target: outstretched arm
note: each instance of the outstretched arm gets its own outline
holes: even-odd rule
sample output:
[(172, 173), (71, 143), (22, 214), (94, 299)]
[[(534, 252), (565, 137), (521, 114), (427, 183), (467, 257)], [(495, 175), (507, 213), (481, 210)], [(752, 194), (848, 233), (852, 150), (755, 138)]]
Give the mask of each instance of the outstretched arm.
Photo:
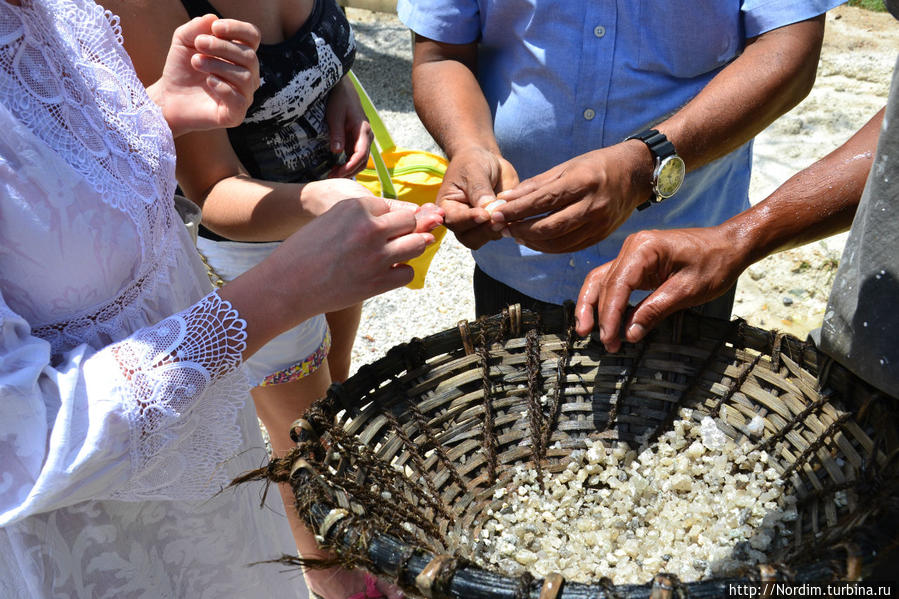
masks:
[(245, 380), (234, 372), (237, 366), (271, 338), (315, 314), (355, 304), (367, 297), (410, 282), (413, 268), (400, 263), (421, 253), (434, 236), (426, 232), (432, 224), (415, 212), (416, 205), (390, 204), (377, 197), (341, 202), (305, 231), (291, 237), (262, 263), (181, 312), (140, 329), (125, 338), (101, 348), (86, 342), (51, 358), (50, 342), (34, 335), (32, 323), (9, 307), (0, 291), (0, 385), (4, 391), (0, 409), (0, 456), (5, 484), (0, 485), (0, 526), (90, 499), (109, 498), (128, 501), (207, 498), (223, 481), (220, 465), (238, 452), (240, 435), (234, 436), (235, 417), (246, 398)]
[[(643, 231), (628, 237), (616, 259), (592, 271), (587, 277), (580, 292), (576, 309), (577, 331), (585, 336), (598, 324), (601, 340), (610, 352), (620, 349), (622, 327), (625, 341), (637, 342), (662, 320), (673, 312), (709, 301), (722, 294), (734, 284), (742, 271), (751, 264), (775, 252), (788, 249), (843, 231), (850, 226), (870, 170), (884, 111), (881, 110), (849, 140), (826, 157), (794, 176), (759, 204), (715, 227), (661, 231)], [(634, 311), (626, 315), (630, 293), (638, 289), (654, 289), (652, 293), (637, 305)], [(599, 317), (594, 322), (594, 310)]]
[[(824, 20), (821, 16), (770, 31), (750, 40), (743, 53), (714, 77), (692, 101), (655, 127), (672, 141), (689, 170), (694, 170), (740, 147), (806, 96), (813, 85), (824, 31)], [(498, 208), (492, 217), (497, 224), (509, 223), (512, 235), (534, 249), (549, 252), (571, 252), (595, 244), (617, 229), (650, 194), (652, 158), (644, 143), (632, 140), (580, 155), (524, 182), (499, 197), (509, 201)]]
[(514, 187), (518, 182), (518, 176), (511, 164), (502, 157), (494, 135), (491, 112), (475, 75), (477, 64), (477, 44), (446, 44), (416, 35), (413, 68), (413, 93), (416, 110), (422, 122), (450, 160), (437, 201), (446, 213), (446, 224), (464, 245), (476, 249), (491, 239), (498, 239), (501, 235), (490, 227), (490, 216), (485, 208), (496, 201), (496, 193)]
[(233, 150), (225, 129), (192, 133), (177, 139), (176, 144), (178, 157), (177, 178), (186, 195), (203, 208), (203, 225), (223, 236), (234, 241), (276, 241), (284, 239), (344, 199), (372, 195), (369, 190), (351, 179), (333, 178), (301, 184), (267, 181), (251, 177)]

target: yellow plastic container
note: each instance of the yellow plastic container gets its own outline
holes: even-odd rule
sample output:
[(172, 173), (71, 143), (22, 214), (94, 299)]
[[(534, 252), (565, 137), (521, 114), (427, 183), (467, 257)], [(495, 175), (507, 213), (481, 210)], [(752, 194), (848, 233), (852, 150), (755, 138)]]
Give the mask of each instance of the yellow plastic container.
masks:
[[(351, 71), (349, 76), (355, 86), (368, 119), (372, 127), (375, 139), (366, 168), (355, 177), (357, 181), (378, 196), (410, 202), (420, 205), (435, 201), (447, 167), (447, 159), (429, 152), (396, 147), (384, 124), (364, 89)], [(428, 247), (423, 254), (407, 262), (415, 270), (414, 279), (406, 286), (412, 289), (421, 289), (424, 285), (427, 272), (446, 232), (445, 227), (441, 226), (432, 231), (436, 241)]]
[[(415, 203), (419, 205), (434, 202), (448, 164), (444, 158), (428, 152), (398, 148), (381, 152), (396, 194), (396, 199)], [(424, 285), (426, 274), (446, 232), (446, 227), (440, 226), (432, 231), (436, 241), (425, 249), (423, 254), (407, 262), (415, 271), (414, 279), (406, 286), (412, 289), (421, 289)], [(356, 176), (356, 180), (376, 195), (383, 196), (381, 183), (371, 157), (366, 168)]]

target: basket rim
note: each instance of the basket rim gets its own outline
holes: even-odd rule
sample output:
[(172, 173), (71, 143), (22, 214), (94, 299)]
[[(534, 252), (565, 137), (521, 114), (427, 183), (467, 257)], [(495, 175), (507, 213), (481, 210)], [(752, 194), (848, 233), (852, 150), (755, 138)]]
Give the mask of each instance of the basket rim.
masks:
[[(549, 599), (576, 599), (590, 597), (644, 597), (654, 589), (682, 590), (692, 597), (720, 597), (732, 583), (746, 582), (746, 578), (711, 578), (684, 583), (663, 572), (647, 583), (615, 585), (606, 580), (588, 583), (567, 581), (551, 576), (539, 580), (527, 573), (518, 579), (413, 546), (386, 532), (373, 531), (367, 541), (368, 560), (376, 573), (389, 576), (403, 588), (413, 589), (427, 597), (477, 597), (471, 592), (486, 583), (495, 591), (490, 597)], [(338, 410), (359, 407), (349, 398), (366, 396), (386, 381), (422, 366), (433, 357), (462, 349), (471, 354), (471, 339), (483, 335), (491, 342), (520, 338), (523, 329), (536, 328), (540, 334), (559, 334), (570, 330), (574, 323), (572, 305), (537, 314), (512, 305), (501, 313), (472, 322), (461, 321), (457, 327), (393, 346), (384, 357), (362, 367), (344, 383), (332, 385), (326, 398)], [(819, 351), (811, 340), (802, 341), (790, 334), (753, 327), (741, 319), (724, 320), (684, 311), (666, 319), (675, 331), (707, 326), (723, 333), (725, 339), (736, 347), (769, 355), (775, 364), (787, 356), (815, 375), (821, 388), (832, 388), (845, 399), (861, 393), (890, 397), (866, 383), (840, 364)], [(773, 570), (769, 564), (759, 565), (758, 572), (748, 573), (748, 580), (764, 580), (779, 573), (797, 580), (820, 580), (833, 574), (822, 563), (845, 562), (845, 571), (852, 572), (870, 565), (872, 551), (860, 550), (857, 544), (848, 543), (843, 549), (830, 548), (822, 552), (819, 560), (788, 570)], [(322, 501), (314, 501), (310, 513), (316, 530), (320, 531), (335, 508)], [(340, 547), (349, 548), (360, 541), (358, 531), (350, 524), (335, 541)], [(298, 442), (314, 438), (314, 432), (308, 422), (301, 418), (293, 429), (294, 440)], [(329, 526), (322, 536), (326, 539), (340, 527)], [(304, 469), (293, 468), (291, 477)]]

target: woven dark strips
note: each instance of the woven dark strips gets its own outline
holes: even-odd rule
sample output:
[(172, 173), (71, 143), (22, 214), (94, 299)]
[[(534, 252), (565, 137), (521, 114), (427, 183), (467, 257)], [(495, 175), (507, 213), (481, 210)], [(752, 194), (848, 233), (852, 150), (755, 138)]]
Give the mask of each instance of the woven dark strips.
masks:
[(494, 416), (492, 402), (492, 383), (490, 375), (490, 355), (485, 337), (482, 332), (480, 336), (480, 343), (476, 351), (480, 358), (483, 398), (484, 415), (483, 426), (483, 447), (487, 457), (488, 477), (490, 484), (495, 483), (497, 466), (496, 447), (497, 443), (494, 422)]
[[(433, 448), (437, 459), (442, 465), (445, 471), (453, 481), (459, 486), (460, 490), (466, 489), (466, 484), (453, 463), (448, 456), (443, 445), (436, 437), (432, 429), (428, 424), (426, 417), (415, 403), (410, 402), (408, 408), (414, 419), (420, 431), (424, 433), (429, 447)], [(432, 467), (426, 465), (426, 470), (430, 472)]]
[(771, 359), (772, 369), (775, 371), (779, 370), (780, 366), (780, 361), (784, 336), (784, 334), (777, 332), (772, 332), (773, 336), (771, 355)]
[[(359, 444), (354, 438), (344, 434), (340, 427), (333, 427), (329, 433), (334, 439), (335, 445), (341, 449), (357, 467), (364, 465), (368, 472), (368, 485), (356, 483), (353, 473), (341, 477), (339, 486), (356, 497), (366, 500), (366, 508), (389, 522), (406, 521), (411, 522), (432, 536), (443, 541), (442, 536), (430, 517), (421, 511), (419, 505), (409, 499), (409, 495), (423, 504), (430, 504), (434, 501), (431, 496), (392, 467), (376, 457), (368, 446)], [(391, 501), (386, 501), (378, 494), (373, 494), (368, 487), (376, 480), (377, 486), (391, 494)]]
[(749, 363), (745, 365), (739, 375), (736, 379), (732, 379), (728, 386), (726, 393), (720, 396), (712, 410), (713, 413), (717, 413), (720, 409), (721, 405), (732, 400), (736, 392), (741, 389), (751, 373), (754, 371), (761, 358), (762, 354), (757, 354)]
[[(514, 333), (510, 314), (467, 324), (468, 356), (459, 327), (438, 333), (387, 355), (312, 408), (308, 419), (317, 435), (304, 429), (298, 448), (322, 476), (300, 470), (292, 484), (304, 517), (315, 526), (336, 506), (349, 512), (326, 529), (342, 560), (362, 564), (399, 582), (411, 597), (423, 597), (415, 579), (429, 563), (436, 574), (434, 599), (539, 599), (543, 583), (514, 578), (436, 557), (469, 558), (474, 548), (448, 543), (469, 542), (485, 521), (486, 510), (503, 505), (493, 492), (510, 487), (515, 465), (533, 469), (538, 463), (545, 477), (564, 469), (585, 438), (632, 442), (640, 432), (662, 432), (677, 413), (689, 407), (695, 420), (711, 414), (722, 431), (737, 442), (749, 436), (759, 448), (771, 435), (769, 464), (800, 498), (798, 518), (787, 548), (771, 558), (784, 563), (748, 572), (741, 580), (790, 576), (800, 581), (844, 576), (873, 561), (899, 527), (884, 520), (898, 490), (899, 420), (895, 402), (883, 401), (855, 377), (802, 341), (746, 326), (686, 314), (667, 322), (639, 346), (626, 343), (619, 354), (607, 354), (596, 340), (569, 337), (571, 321), (561, 312), (542, 315), (546, 330), (525, 334), (539, 318), (522, 312), (523, 329)], [(581, 599), (616, 596), (626, 599), (648, 598), (651, 585), (615, 586), (610, 579), (587, 585), (565, 582), (558, 599)], [(683, 583), (691, 597), (721, 597), (729, 586), (726, 580)], [(542, 396), (559, 399), (552, 424)], [(826, 384), (819, 388), (817, 364), (829, 369)], [(765, 420), (760, 432), (746, 428), (755, 415)], [(540, 445), (533, 436), (536, 429), (550, 431)], [(851, 538), (853, 559), (838, 545)], [(449, 516), (433, 508), (435, 497)], [(488, 447), (494, 447), (495, 464), (491, 467)]]
[(819, 396), (819, 390), (813, 386), (809, 386), (807, 382), (798, 377), (794, 379), (789, 378), (792, 374), (789, 364), (796, 364), (785, 353), (781, 355), (781, 365), (780, 369), (774, 369), (772, 364), (769, 368), (763, 369), (759, 369), (755, 376), (759, 379), (778, 391), (779, 393), (796, 397), (813, 398)]
[(565, 333), (566, 337), (562, 355), (556, 362), (557, 366), (556, 370), (555, 385), (550, 403), (549, 412), (541, 435), (543, 439), (542, 447), (548, 446), (554, 429), (557, 425), (563, 391), (567, 382), (567, 372), (569, 365), (570, 355), (573, 348), (575, 335), (573, 319), (571, 315), (574, 306), (564, 306), (567, 324)]
[[(400, 531), (391, 523), (397, 521), (397, 517), (414, 522), (418, 517), (418, 511), (415, 507), (403, 502), (392, 506), (380, 506), (377, 501), (369, 513), (371, 521), (362, 523), (365, 529), (378, 525), (385, 530), (389, 530), (393, 535)], [(340, 481), (340, 490), (357, 498), (367, 498), (370, 494), (364, 485), (344, 476)], [(304, 481), (304, 486), (325, 488), (329, 484), (322, 471), (309, 464), (311, 477), (307, 477)], [(302, 508), (307, 515), (314, 505), (314, 494), (310, 492), (298, 494), (297, 501), (298, 508)], [(395, 486), (388, 483), (383, 486), (389, 489), (398, 497), (403, 497), (401, 491)], [(436, 530), (428, 530), (429, 523), (424, 521), (426, 533), (433, 537)], [(429, 539), (425, 536), (420, 540), (428, 545)], [(343, 507), (350, 507), (346, 502), (337, 502), (343, 503)], [(315, 530), (316, 522), (310, 522)], [(434, 538), (439, 538), (439, 534)]]
[(658, 334), (654, 331), (637, 344), (638, 351), (636, 356), (625, 368), (624, 375), (624, 379), (612, 397), (609, 398), (610, 403), (610, 407), (605, 425), (604, 430), (610, 430), (615, 426), (618, 420), (618, 413), (622, 399), (628, 396), (630, 386), (636, 378), (638, 372), (637, 367), (643, 360), (643, 357), (654, 337)]
[(759, 449), (767, 451), (771, 449), (774, 445), (781, 441), (800, 424), (805, 422), (809, 415), (821, 409), (830, 399), (827, 395), (821, 395), (823, 396), (811, 403), (799, 413), (786, 422), (787, 423), (769, 437), (763, 440), (758, 446)]
[(406, 433), (405, 429), (394, 415), (387, 410), (384, 414), (393, 429), (402, 442), (408, 453), (411, 459), (413, 468), (426, 485), (428, 492), (426, 496), (428, 502), (434, 510), (446, 517), (450, 517), (450, 514), (440, 500), (440, 495), (424, 464), (424, 459), (419, 450), (419, 448)]
[(529, 430), (533, 453), (533, 458), (539, 484), (543, 488), (543, 477), (542, 464), (545, 454), (546, 443), (543, 434), (543, 422), (544, 418), (540, 398), (540, 391), (543, 382), (540, 372), (540, 345), (536, 329), (530, 329), (526, 335), (526, 363), (527, 385), (527, 410), (529, 421)]
[(852, 413), (845, 413), (828, 426), (827, 430), (822, 434), (801, 453), (787, 468), (783, 474), (784, 479), (788, 477), (801, 466), (805, 465), (810, 455), (818, 451), (825, 443), (829, 443), (832, 439), (831, 438), (841, 427), (847, 421), (852, 417)]
[(736, 328), (735, 326), (729, 330), (720, 338), (711, 351), (709, 351), (704, 360), (698, 368), (694, 370), (687, 382), (684, 386), (682, 391), (670, 408), (670, 410), (663, 420), (659, 423), (650, 435), (647, 442), (653, 443), (665, 430), (671, 426), (678, 414), (678, 410), (684, 405), (690, 394), (694, 390), (701, 379), (702, 374), (717, 357), (719, 351), (730, 339)]

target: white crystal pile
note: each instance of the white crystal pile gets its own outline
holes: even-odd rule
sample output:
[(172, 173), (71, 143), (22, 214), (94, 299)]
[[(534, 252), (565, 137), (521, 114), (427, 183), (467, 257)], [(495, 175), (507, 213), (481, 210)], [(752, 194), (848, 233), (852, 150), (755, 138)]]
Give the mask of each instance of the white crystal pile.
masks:
[(607, 449), (599, 442), (586, 441), (586, 449), (575, 449), (565, 470), (555, 475), (545, 475), (545, 490), (541, 491), (535, 470), (517, 466), (510, 487), (497, 489), (486, 521), (474, 539), (474, 560), (482, 566), (517, 577), (527, 571), (539, 578), (555, 571), (575, 582), (594, 582), (607, 575), (617, 584), (644, 583), (661, 571), (673, 573), (686, 582), (735, 572), (739, 567), (764, 562), (776, 539), (788, 538), (787, 522), (796, 520), (795, 497), (785, 493), (784, 484), (765, 451), (754, 450), (748, 442), (740, 447), (718, 429), (709, 416), (696, 423), (688, 412), (651, 446), (633, 450), (623, 443)]

